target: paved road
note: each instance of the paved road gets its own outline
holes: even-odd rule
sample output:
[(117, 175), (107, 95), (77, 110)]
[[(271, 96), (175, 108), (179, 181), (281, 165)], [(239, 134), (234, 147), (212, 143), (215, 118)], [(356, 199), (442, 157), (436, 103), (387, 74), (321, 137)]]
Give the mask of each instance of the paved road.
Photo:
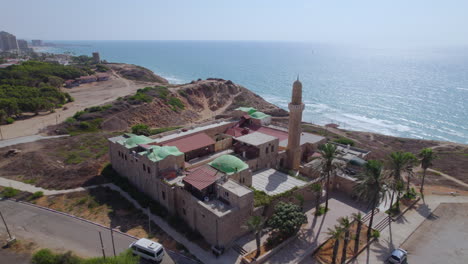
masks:
[(40, 140), (46, 139), (50, 139), (54, 138), (65, 137), (69, 135), (48, 136), (34, 135), (30, 135), (32, 136), (28, 136), (13, 138), (4, 140), (0, 140), (0, 148), (6, 147), (18, 144), (33, 142)]
[[(70, 250), (83, 257), (102, 256), (102, 253), (99, 238), (99, 230), (102, 234), (106, 256), (112, 256), (112, 244), (109, 230), (86, 222), (63, 215), (54, 213), (46, 210), (8, 200), (4, 200), (0, 202), (0, 209), (6, 220), (12, 234), (20, 239), (24, 239), (36, 242), (39, 246), (59, 250)], [(118, 254), (128, 248), (129, 244), (135, 240), (132, 238), (119, 233), (114, 232), (114, 237), (116, 252)], [(162, 264), (170, 264), (175, 263), (166, 251)], [(2, 223), (0, 226), (0, 233), (5, 234), (6, 230)], [(176, 258), (182, 258), (174, 254)]]

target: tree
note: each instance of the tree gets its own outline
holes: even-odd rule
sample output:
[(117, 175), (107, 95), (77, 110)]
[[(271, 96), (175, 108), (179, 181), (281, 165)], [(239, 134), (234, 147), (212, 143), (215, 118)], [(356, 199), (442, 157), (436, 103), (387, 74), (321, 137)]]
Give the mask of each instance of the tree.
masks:
[(392, 190), (390, 205), (393, 206), (394, 196), (396, 190), (397, 192), (397, 208), (399, 208), (399, 199), (401, 192), (401, 188), (399, 188), (402, 181), (402, 177), (401, 176), (402, 172), (407, 171), (417, 159), (412, 153), (408, 152), (403, 152), (397, 151), (399, 152), (394, 152), (389, 155), (389, 164), (388, 164), (390, 171), (391, 180), (389, 184)]
[(360, 239), (360, 235), (362, 228), (362, 219), (363, 217), (361, 213), (359, 212), (357, 213), (353, 213), (352, 217), (357, 223), (357, 227), (355, 237), (354, 253), (355, 255), (358, 253), (359, 249)]
[(149, 136), (151, 135), (151, 132), (149, 126), (145, 124), (137, 124), (131, 127), (132, 131), (133, 134)]
[(354, 192), (360, 200), (366, 201), (371, 209), (371, 215), (369, 223), (369, 228), (367, 233), (367, 237), (369, 240), (371, 235), (375, 209), (384, 198), (387, 191), (386, 186), (386, 180), (382, 172), (383, 168), (381, 161), (369, 160), (364, 167), (364, 171), (356, 176), (356, 184), (354, 188)]
[(335, 226), (334, 229), (330, 229), (329, 227), (327, 234), (331, 236), (331, 240), (332, 238), (334, 241), (333, 251), (332, 260), (331, 264), (336, 264), (336, 260), (338, 252), (339, 246), (339, 242), (342, 236), (343, 232), (342, 228), (339, 226)]
[(275, 207), (275, 212), (270, 218), (268, 222), (268, 226), (275, 231), (278, 231), (281, 236), (285, 237), (289, 237), (297, 233), (300, 229), (301, 225), (307, 222), (307, 217), (302, 211), (300, 207), (292, 203), (279, 202)]
[(423, 170), (422, 180), (420, 189), (420, 193), (423, 194), (424, 183), (427, 169), (433, 165), (432, 162), (436, 159), (436, 155), (435, 154), (431, 148), (423, 148), (418, 155), (420, 159), (420, 163)]
[(257, 251), (255, 257), (256, 259), (260, 255), (261, 237), (265, 222), (263, 218), (260, 216), (253, 216), (247, 221), (247, 225), (250, 231), (254, 232), (256, 240), (257, 247)]
[(347, 249), (350, 238), (350, 231), (351, 223), (348, 217), (346, 216), (344, 217), (342, 217), (338, 220), (342, 229), (344, 232), (344, 242), (342, 251), (341, 264), (345, 263), (345, 262), (347, 258)]
[(330, 174), (337, 168), (337, 164), (333, 162), (336, 156), (336, 151), (337, 149), (335, 145), (330, 143), (325, 143), (327, 144), (322, 145), (319, 147), (319, 151), (322, 157), (321, 158), (321, 167), (322, 171), (326, 176), (326, 187), (325, 208), (325, 212), (329, 211), (328, 210), (329, 189), (330, 181)]
[(322, 184), (320, 183), (315, 183), (311, 185), (311, 188), (314, 193), (315, 191), (315, 215), (318, 215), (320, 208), (320, 202), (322, 190)]

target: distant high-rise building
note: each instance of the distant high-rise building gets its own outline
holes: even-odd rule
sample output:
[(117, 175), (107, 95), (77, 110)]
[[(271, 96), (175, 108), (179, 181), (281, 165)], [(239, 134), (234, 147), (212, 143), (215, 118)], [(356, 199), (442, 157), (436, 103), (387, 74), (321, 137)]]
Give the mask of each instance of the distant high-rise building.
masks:
[(19, 49), (22, 50), (28, 50), (29, 46), (28, 48), (28, 42), (25, 40), (17, 40), (18, 46)]
[(0, 50), (5, 51), (19, 50), (18, 49), (18, 44), (15, 36), (14, 35), (4, 31), (1, 31), (0, 34)]
[(100, 57), (100, 56), (99, 52), (93, 52), (92, 55), (94, 63), (96, 63), (96, 64), (101, 62)]
[(35, 46), (42, 46), (43, 45), (43, 41), (41, 40), (32, 40), (32, 45)]

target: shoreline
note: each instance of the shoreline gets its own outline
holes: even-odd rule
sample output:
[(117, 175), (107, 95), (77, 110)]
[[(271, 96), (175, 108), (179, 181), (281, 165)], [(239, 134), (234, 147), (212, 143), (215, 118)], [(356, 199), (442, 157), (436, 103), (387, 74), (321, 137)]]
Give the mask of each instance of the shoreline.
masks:
[[(408, 123), (399, 123), (395, 115), (388, 118), (369, 116), (358, 112), (350, 112), (332, 105), (325, 102), (311, 101), (305, 98), (306, 109), (304, 113), (303, 120), (307, 122), (324, 126), (329, 123), (335, 123), (341, 126), (340, 128), (352, 131), (359, 131), (375, 133), (396, 137), (453, 142), (464, 144), (468, 144), (467, 135), (462, 133), (459, 123), (449, 123), (438, 125), (429, 126), (410, 119)], [(257, 91), (256, 93), (269, 102), (287, 111), (287, 98), (275, 95)], [(189, 82), (170, 74), (159, 74), (166, 79), (173, 85), (177, 85)], [(63, 51), (54, 50), (54, 46), (48, 47), (37, 47), (42, 52), (57, 54), (64, 54)], [(154, 73), (160, 75), (150, 67), (145, 67)], [(67, 48), (68, 46), (58, 48)]]

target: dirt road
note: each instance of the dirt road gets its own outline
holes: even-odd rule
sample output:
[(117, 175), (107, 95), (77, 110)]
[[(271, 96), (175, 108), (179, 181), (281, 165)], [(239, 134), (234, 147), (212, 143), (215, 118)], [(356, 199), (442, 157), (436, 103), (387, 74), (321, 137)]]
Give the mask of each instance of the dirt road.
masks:
[(84, 109), (88, 107), (105, 104), (117, 99), (118, 97), (122, 97), (136, 92), (137, 89), (152, 85), (151, 83), (137, 82), (132, 81), (122, 78), (115, 74), (113, 74), (110, 80), (102, 82), (98, 82), (80, 85), (81, 86), (70, 89), (63, 88), (67, 92), (76, 100), (65, 105), (68, 110), (58, 109), (57, 108), (55, 113), (41, 113), (37, 116), (28, 119), (16, 121), (14, 124), (0, 126), (1, 133), (0, 138), (2, 140), (39, 134), (40, 130), (50, 125), (54, 125), (63, 121), (67, 118), (73, 116), (76, 112)]

